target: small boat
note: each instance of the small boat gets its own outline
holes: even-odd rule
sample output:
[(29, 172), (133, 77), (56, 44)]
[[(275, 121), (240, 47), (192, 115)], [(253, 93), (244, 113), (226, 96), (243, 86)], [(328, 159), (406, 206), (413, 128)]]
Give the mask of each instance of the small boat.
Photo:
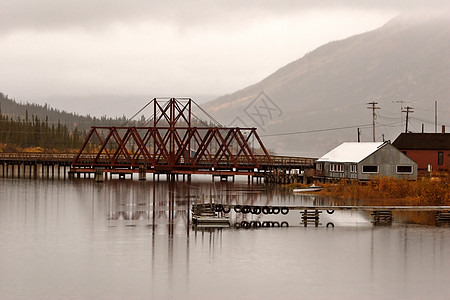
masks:
[(314, 184), (311, 185), (311, 186), (304, 188), (297, 188), (293, 189), (293, 192), (308, 192), (319, 191), (323, 189), (323, 186), (317, 186)]
[(215, 210), (214, 204), (193, 204), (192, 209), (192, 220), (195, 225), (200, 225), (204, 227), (229, 227), (230, 222), (229, 221), (229, 217), (225, 216), (220, 216)]
[(229, 219), (228, 217), (210, 216), (198, 216), (196, 215), (192, 217), (194, 224), (198, 226), (199, 227), (229, 227), (230, 225)]

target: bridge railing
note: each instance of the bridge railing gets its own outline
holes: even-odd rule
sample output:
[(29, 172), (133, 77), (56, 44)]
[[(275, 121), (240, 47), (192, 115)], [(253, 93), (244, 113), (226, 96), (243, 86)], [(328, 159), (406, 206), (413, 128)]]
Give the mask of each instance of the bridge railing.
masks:
[(315, 162), (318, 159), (314, 158), (297, 157), (289, 156), (278, 156), (274, 155), (270, 156), (271, 160), (268, 160), (266, 156), (260, 155), (261, 156), (256, 156), (257, 159), (260, 164), (264, 166), (284, 166), (288, 167), (301, 166), (313, 166)]
[[(257, 162), (263, 167), (290, 167), (294, 168), (299, 166), (306, 167), (314, 166), (315, 158), (310, 158), (286, 156), (278, 156), (274, 155), (270, 156), (270, 160), (266, 155), (255, 155)], [(68, 153), (36, 153), (22, 152), (20, 153), (0, 153), (0, 160), (36, 161), (57, 161), (72, 162), (76, 155)], [(97, 164), (111, 164), (109, 157), (106, 155), (101, 155), (97, 158), (97, 154), (84, 154), (79, 158), (79, 163), (89, 165), (95, 160)], [(121, 164), (144, 165), (149, 163), (140, 158), (134, 159), (130, 162), (124, 155), (115, 158), (115, 164), (119, 165)], [(218, 165), (224, 167), (233, 165), (233, 161), (224, 157), (216, 162)], [(198, 166), (214, 166), (211, 161), (205, 159), (201, 159), (195, 163)], [(242, 156), (238, 160), (239, 165), (243, 167), (248, 163), (253, 165)], [(158, 159), (158, 164), (164, 164), (164, 161)], [(180, 162), (179, 165), (189, 165), (189, 163)]]
[(71, 161), (75, 158), (75, 154), (61, 153), (57, 154), (53, 153), (39, 153), (23, 152), (19, 152), (17, 153), (0, 153), (0, 159), (5, 160), (18, 160), (23, 161), (27, 160), (46, 161), (52, 161), (56, 160), (65, 161)]

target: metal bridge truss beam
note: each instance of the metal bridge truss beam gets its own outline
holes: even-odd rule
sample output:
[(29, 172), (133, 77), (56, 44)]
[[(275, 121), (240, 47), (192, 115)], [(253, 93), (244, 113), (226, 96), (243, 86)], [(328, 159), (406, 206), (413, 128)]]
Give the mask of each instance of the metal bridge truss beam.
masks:
[[(192, 171), (206, 169), (223, 170), (250, 170), (261, 167), (258, 158), (262, 155), (265, 161), (270, 160), (270, 156), (258, 136), (255, 128), (233, 128), (211, 127), (200, 128), (194, 127), (93, 127), (87, 137), (80, 151), (73, 161), (73, 168), (145, 168), (149, 169), (173, 171), (186, 170)], [(255, 155), (255, 148), (259, 151), (261, 155)], [(257, 147), (251, 146), (252, 140)]]
[[(213, 118), (197, 105), (202, 112), (206, 113), (212, 122), (219, 125), (213, 127), (197, 117), (193, 112), (193, 106), (197, 104), (189, 98), (171, 98), (159, 99), (155, 98), (143, 107), (153, 106), (153, 116), (145, 123), (151, 126), (92, 127), (82, 147), (72, 163), (72, 168), (105, 168), (109, 169), (130, 168), (144, 168), (150, 172), (154, 171), (174, 172), (187, 171), (191, 172), (208, 170), (213, 171), (227, 170), (238, 171), (251, 171), (255, 168), (260, 168), (260, 162), (270, 162), (271, 158), (256, 132), (256, 128), (230, 128), (222, 127)], [(259, 151), (259, 155), (255, 155), (255, 147)], [(141, 109), (135, 116), (143, 110)], [(197, 121), (193, 122), (194, 117)]]

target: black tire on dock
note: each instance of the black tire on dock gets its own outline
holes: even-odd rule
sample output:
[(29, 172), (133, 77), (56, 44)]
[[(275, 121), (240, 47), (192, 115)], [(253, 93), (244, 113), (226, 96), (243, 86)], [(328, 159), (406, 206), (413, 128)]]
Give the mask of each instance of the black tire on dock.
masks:
[(280, 223), (276, 221), (275, 220), (272, 224), (273, 227), (280, 227)]
[(333, 214), (334, 212), (334, 210), (326, 210), (328, 214)]
[(281, 222), (281, 227), (289, 227), (289, 223), (285, 221)]
[(284, 215), (285, 215), (289, 213), (289, 208), (285, 206), (286, 207), (282, 207), (281, 209), (281, 213)]
[(265, 205), (262, 209), (262, 213), (265, 214), (269, 214), (271, 210), (270, 207), (266, 206)]
[(259, 221), (251, 221), (250, 224), (251, 227), (257, 228), (261, 227), (261, 222)]
[(326, 227), (334, 227), (334, 223), (330, 222), (329, 221), (326, 225)]
[(261, 208), (258, 206), (253, 206), (251, 209), (251, 213), (254, 214), (259, 215), (261, 212)]
[(230, 213), (231, 209), (230, 206), (226, 205), (224, 205), (222, 211), (225, 213)]
[(242, 227), (246, 229), (249, 229), (250, 227), (250, 223), (246, 221), (242, 221), (241, 224)]
[(215, 204), (214, 207), (215, 212), (222, 212), (223, 208), (223, 205), (221, 204)]
[(241, 225), (239, 222), (234, 224), (235, 229), (239, 229), (241, 226)]
[(242, 210), (242, 206), (240, 205), (235, 205), (234, 208), (234, 210), (236, 213), (240, 213)]
[(262, 227), (270, 227), (271, 226), (271, 222), (267, 221), (263, 221), (265, 222), (262, 222)]
[(272, 213), (275, 214), (279, 214), (280, 212), (280, 207), (274, 206), (276, 207), (272, 207)]
[(250, 212), (251, 209), (250, 206), (246, 205), (242, 207), (242, 213), (246, 214)]

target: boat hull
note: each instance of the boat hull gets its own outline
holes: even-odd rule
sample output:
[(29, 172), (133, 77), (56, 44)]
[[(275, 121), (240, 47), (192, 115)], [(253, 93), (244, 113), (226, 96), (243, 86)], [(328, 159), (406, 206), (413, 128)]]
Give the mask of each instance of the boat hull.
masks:
[(322, 187), (316, 187), (312, 188), (299, 188), (293, 189), (293, 192), (312, 192), (319, 191), (323, 189)]

